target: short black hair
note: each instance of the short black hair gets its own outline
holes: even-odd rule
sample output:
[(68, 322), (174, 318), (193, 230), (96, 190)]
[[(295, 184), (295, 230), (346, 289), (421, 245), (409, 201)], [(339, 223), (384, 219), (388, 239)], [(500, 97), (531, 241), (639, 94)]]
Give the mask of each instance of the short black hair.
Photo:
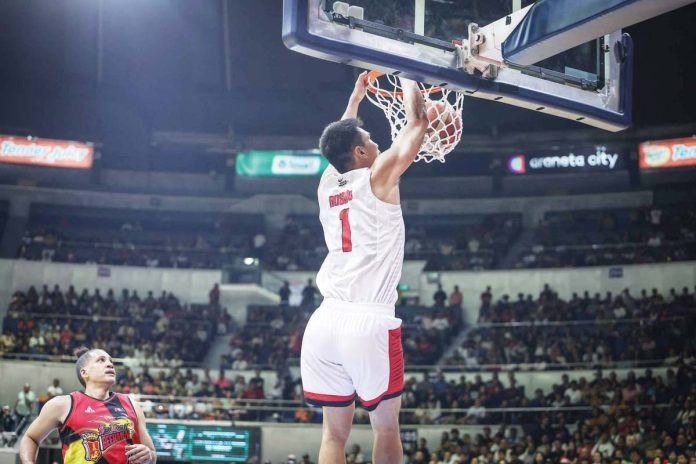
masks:
[(87, 363), (91, 360), (94, 355), (94, 353), (98, 349), (91, 349), (84, 347), (82, 347), (75, 350), (75, 356), (78, 358), (75, 365), (77, 378), (83, 387), (86, 387), (86, 383), (81, 373), (81, 369), (85, 367)]
[(339, 173), (344, 173), (352, 169), (354, 163), (353, 156), (353, 149), (357, 146), (363, 143), (360, 131), (361, 121), (356, 118), (347, 118), (330, 124), (324, 129), (319, 142), (321, 152), (326, 159), (336, 168)]

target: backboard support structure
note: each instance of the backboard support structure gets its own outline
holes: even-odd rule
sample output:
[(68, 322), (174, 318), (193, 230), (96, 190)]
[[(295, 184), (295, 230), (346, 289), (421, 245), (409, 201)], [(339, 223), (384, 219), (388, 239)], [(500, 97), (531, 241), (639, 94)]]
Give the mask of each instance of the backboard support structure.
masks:
[[(391, 10), (386, 0), (352, 0), (352, 4), (322, 0), (284, 0), (283, 39), (289, 49), (322, 59), (407, 77), (422, 82), (461, 91), (466, 95), (506, 103), (612, 131), (622, 130), (631, 125), (632, 66), (633, 46), (630, 37), (619, 30), (606, 32), (618, 24), (629, 25), (648, 15), (657, 15), (654, 6), (658, 2), (666, 12), (695, 0), (604, 0), (600, 2), (578, 2), (574, 0), (461, 0), (457, 2), (444, 2), (437, 0), (413, 0), (413, 7), (403, 8), (410, 0), (399, 0)], [(596, 8), (572, 12), (586, 17), (566, 19), (560, 32), (549, 25), (549, 18), (564, 17), (559, 10), (573, 3), (593, 3)], [(572, 47), (583, 40), (590, 42), (563, 54), (548, 58), (549, 54)], [(449, 3), (462, 10), (446, 10), (445, 21), (438, 17), (438, 10)], [(634, 12), (628, 18), (616, 13), (623, 9)], [(532, 64), (514, 63), (511, 58), (522, 56), (519, 61)]]

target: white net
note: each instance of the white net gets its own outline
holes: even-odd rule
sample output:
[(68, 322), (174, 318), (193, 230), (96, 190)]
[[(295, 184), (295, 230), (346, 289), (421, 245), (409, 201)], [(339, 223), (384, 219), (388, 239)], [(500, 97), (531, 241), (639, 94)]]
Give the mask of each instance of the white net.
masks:
[[(424, 141), (415, 160), (429, 163), (435, 160), (445, 162), (445, 155), (451, 152), (460, 141), (462, 132), (462, 111), (464, 94), (451, 90), (442, 88), (435, 89), (425, 84), (419, 83), (424, 98), (429, 124)], [(370, 78), (370, 84), (367, 94), (368, 99), (374, 104), (383, 110), (390, 124), (392, 141), (406, 124), (406, 115), (402, 95), (402, 90), (399, 79), (395, 76), (386, 74), (377, 78)]]

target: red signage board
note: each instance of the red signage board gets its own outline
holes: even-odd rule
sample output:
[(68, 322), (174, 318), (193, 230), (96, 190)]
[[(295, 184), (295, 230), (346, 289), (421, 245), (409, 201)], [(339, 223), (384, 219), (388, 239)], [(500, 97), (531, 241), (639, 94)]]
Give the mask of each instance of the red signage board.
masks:
[(94, 151), (92, 145), (83, 143), (68, 141), (8, 136), (0, 135), (0, 162), (7, 163), (45, 166), (67, 168), (88, 169), (92, 166)]
[(641, 169), (656, 169), (680, 167), (691, 166), (696, 166), (696, 138), (682, 138), (680, 139), (675, 139), (645, 142), (639, 145), (639, 160)]

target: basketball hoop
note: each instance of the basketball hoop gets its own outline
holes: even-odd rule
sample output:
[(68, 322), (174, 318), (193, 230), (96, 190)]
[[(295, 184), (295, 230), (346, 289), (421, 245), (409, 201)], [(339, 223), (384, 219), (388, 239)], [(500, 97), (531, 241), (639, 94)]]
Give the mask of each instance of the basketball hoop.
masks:
[[(425, 84), (418, 83), (421, 93), (424, 97), (429, 125), (425, 137), (415, 161), (423, 160), (427, 163), (437, 160), (441, 162), (445, 162), (445, 155), (451, 152), (461, 139), (462, 129), (462, 111), (464, 95), (455, 91)], [(399, 79), (395, 76), (375, 71), (370, 71), (367, 76), (368, 81), (367, 96), (372, 103), (383, 110), (390, 124), (392, 141), (406, 124), (406, 115), (403, 100), (403, 93)]]

